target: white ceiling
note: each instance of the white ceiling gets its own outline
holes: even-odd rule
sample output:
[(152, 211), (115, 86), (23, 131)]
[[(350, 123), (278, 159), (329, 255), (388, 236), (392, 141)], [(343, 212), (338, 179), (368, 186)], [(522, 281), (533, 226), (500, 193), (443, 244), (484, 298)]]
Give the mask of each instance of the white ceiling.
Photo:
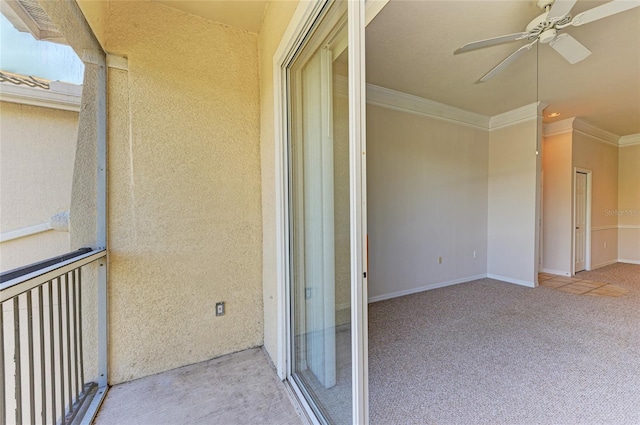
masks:
[(267, 0), (163, 0), (153, 0), (158, 3), (216, 22), (255, 33), (259, 32), (264, 10), (268, 2)]
[[(533, 0), (504, 0), (500, 1), (470, 0), (465, 1), (429, 0), (416, 1), (392, 0), (366, 28), (367, 82), (440, 102), (485, 115), (492, 116), (540, 100), (548, 104), (547, 112), (561, 112), (557, 120), (576, 116), (602, 129), (621, 136), (640, 133), (640, 7), (579, 27), (570, 27), (565, 30), (592, 51), (592, 56), (572, 66), (547, 45), (532, 49), (502, 73), (486, 83), (474, 84), (481, 76), (526, 42), (520, 41), (453, 56), (454, 50), (468, 42), (523, 31), (528, 22), (541, 13)], [(572, 11), (573, 15), (605, 2), (580, 0)]]

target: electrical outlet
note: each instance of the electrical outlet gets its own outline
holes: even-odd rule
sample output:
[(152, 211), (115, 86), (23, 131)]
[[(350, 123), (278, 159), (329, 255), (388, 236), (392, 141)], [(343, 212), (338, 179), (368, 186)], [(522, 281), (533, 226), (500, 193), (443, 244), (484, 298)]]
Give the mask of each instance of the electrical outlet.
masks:
[(477, 258), (477, 251), (474, 250), (473, 253), (473, 258)]
[(443, 262), (442, 256), (439, 256), (438, 259), (438, 264), (442, 264)]
[(225, 314), (225, 303), (223, 302), (219, 302), (217, 303), (216, 304), (216, 316), (221, 316)]
[(604, 248), (607, 248), (607, 242), (604, 242)]

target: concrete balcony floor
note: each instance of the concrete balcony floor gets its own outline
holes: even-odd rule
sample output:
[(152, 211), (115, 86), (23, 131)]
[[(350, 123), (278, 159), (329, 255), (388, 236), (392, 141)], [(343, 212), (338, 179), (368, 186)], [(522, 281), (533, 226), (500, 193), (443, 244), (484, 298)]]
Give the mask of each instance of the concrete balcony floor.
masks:
[(114, 386), (109, 391), (95, 421), (96, 425), (159, 424), (223, 424), (227, 425), (256, 424), (267, 424), (298, 425), (302, 423), (291, 402), (284, 386), (277, 376), (264, 351), (256, 348), (176, 369)]

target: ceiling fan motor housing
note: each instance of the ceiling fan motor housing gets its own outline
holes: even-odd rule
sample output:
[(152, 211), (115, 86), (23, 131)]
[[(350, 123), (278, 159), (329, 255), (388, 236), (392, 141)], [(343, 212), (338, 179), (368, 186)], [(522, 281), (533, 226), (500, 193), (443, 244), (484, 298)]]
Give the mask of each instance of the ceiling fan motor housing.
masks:
[(539, 34), (544, 31), (544, 29), (548, 27), (547, 21), (547, 17), (550, 12), (545, 12), (533, 19), (526, 27), (526, 32), (530, 33), (534, 36)]
[(546, 44), (552, 41), (556, 36), (557, 32), (555, 28), (549, 28), (542, 32), (539, 37), (539, 42), (543, 44)]

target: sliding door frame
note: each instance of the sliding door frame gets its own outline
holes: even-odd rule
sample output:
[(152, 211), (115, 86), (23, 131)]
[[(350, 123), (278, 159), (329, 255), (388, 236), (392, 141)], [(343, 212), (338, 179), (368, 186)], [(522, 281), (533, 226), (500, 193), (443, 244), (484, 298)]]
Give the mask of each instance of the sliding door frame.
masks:
[[(351, 269), (351, 316), (353, 424), (368, 424), (368, 392), (367, 273), (366, 254), (367, 229), (366, 210), (366, 92), (365, 69), (365, 27), (383, 8), (389, 0), (353, 0), (348, 0), (349, 94), (349, 132)], [(335, 0), (321, 0), (313, 2), (300, 2), (284, 34), (274, 57), (273, 67), (275, 134), (277, 284), (278, 308), (277, 312), (278, 330), (278, 351), (276, 361), (277, 373), (281, 379), (286, 380), (292, 376), (291, 299), (289, 208), (290, 204), (288, 141), (290, 120), (287, 104), (289, 98), (287, 69), (303, 46), (306, 38), (320, 15)], [(290, 382), (292, 392), (310, 423), (319, 423), (313, 411), (295, 384)]]

